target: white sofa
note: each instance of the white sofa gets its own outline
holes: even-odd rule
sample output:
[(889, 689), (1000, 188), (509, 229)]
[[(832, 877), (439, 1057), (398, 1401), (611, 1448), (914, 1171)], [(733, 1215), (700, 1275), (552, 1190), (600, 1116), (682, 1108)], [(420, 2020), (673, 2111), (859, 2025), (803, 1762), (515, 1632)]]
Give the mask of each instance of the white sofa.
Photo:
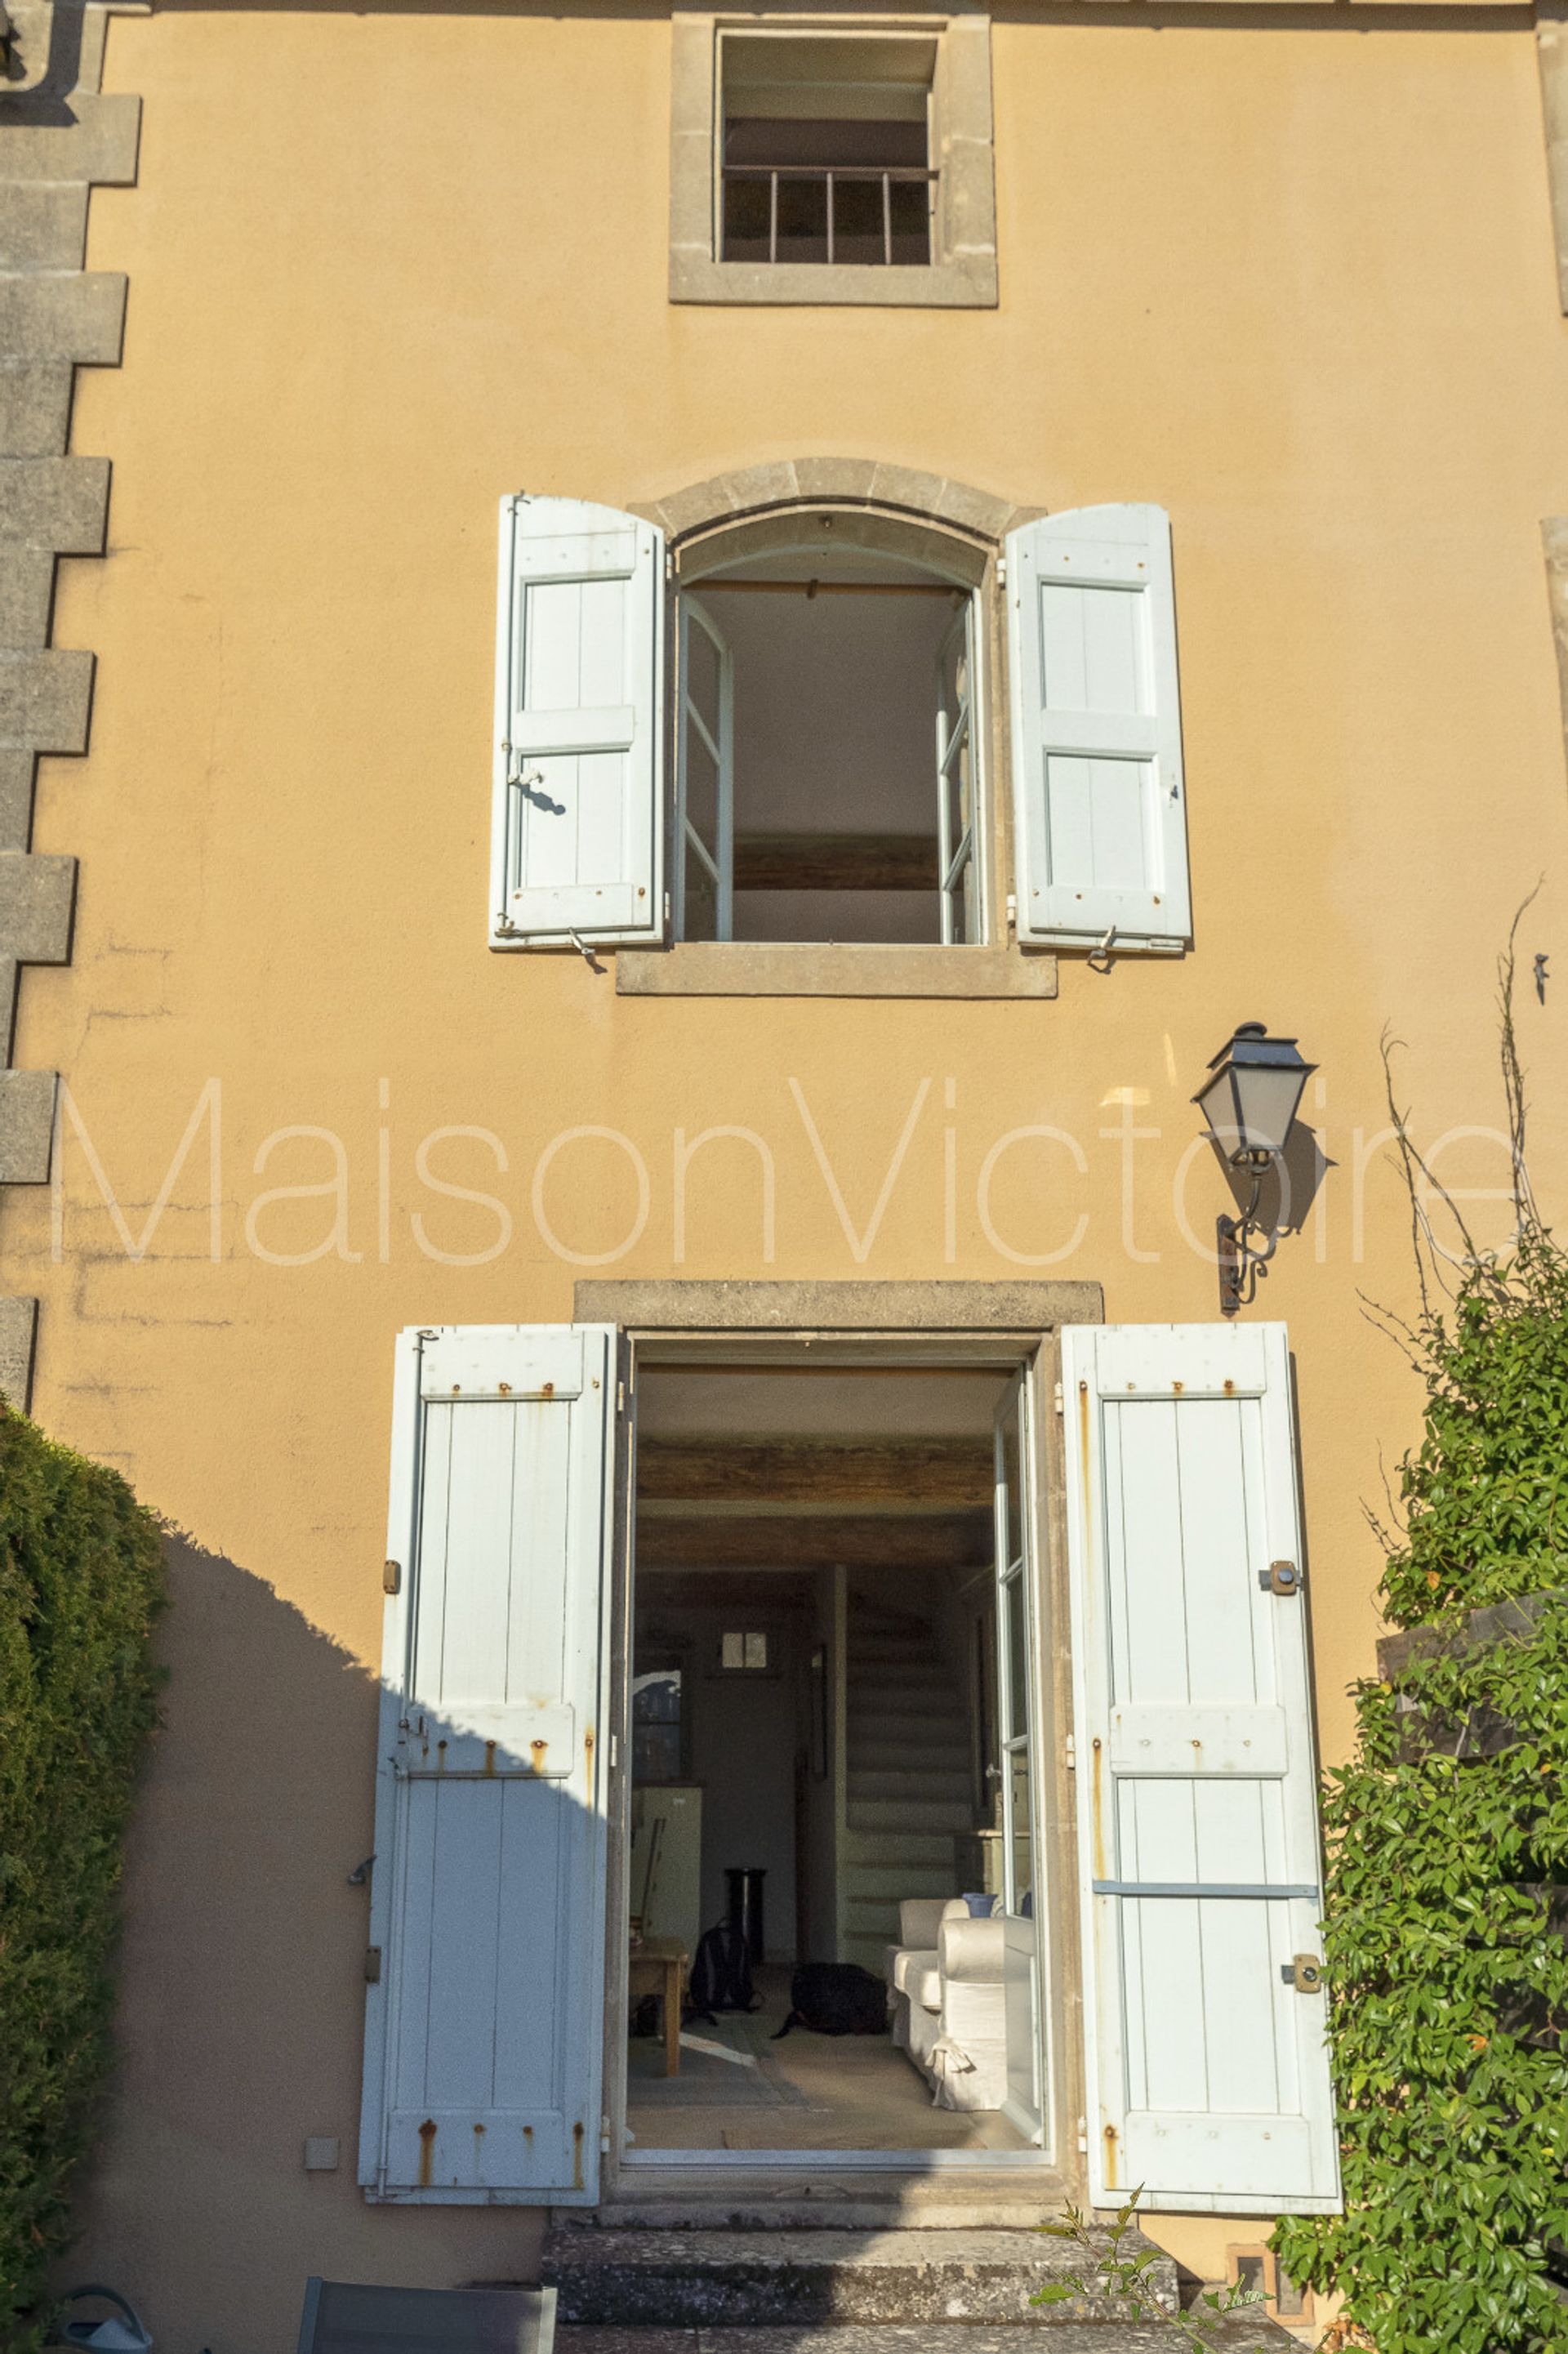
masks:
[(999, 2108), (1006, 2093), (1006, 2055), (1003, 1975), (1004, 1923), (1000, 1918), (972, 1917), (963, 1898), (906, 1900), (900, 1907), (900, 1943), (885, 1949), (893, 2039), (932, 2084), (935, 2105), (966, 2111)]

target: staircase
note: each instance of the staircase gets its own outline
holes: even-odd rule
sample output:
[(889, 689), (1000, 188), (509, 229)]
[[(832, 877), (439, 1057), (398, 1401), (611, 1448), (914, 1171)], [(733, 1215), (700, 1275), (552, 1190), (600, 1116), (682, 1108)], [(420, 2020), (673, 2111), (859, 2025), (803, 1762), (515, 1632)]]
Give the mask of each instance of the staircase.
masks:
[[(1177, 2354), (1192, 2341), (1175, 2322), (1179, 2276), (1171, 2260), (1160, 2256), (1147, 2275), (1143, 2316), (1108, 2293), (1097, 2258), (1030, 2228), (999, 2228), (990, 2218), (937, 2228), (888, 2198), (885, 2221), (867, 2215), (863, 2190), (844, 2200), (842, 2220), (826, 2196), (821, 2218), (809, 2217), (802, 2190), (782, 2202), (777, 2191), (749, 2197), (736, 2187), (671, 2202), (616, 2199), (599, 2211), (556, 2211), (542, 2253), (541, 2278), (558, 2289), (557, 2354), (947, 2354), (935, 2333), (951, 2331), (950, 2354)], [(1296, 2341), (1255, 2311), (1213, 2322), (1214, 2354), (1287, 2354)], [(1019, 2187), (999, 2183), (1001, 2212), (1016, 2211)], [(1034, 2306), (1030, 2298), (1043, 2287), (1067, 2291), (1057, 2302)], [(1139, 2234), (1121, 2253), (1155, 2253)]]
[(842, 1956), (881, 1976), (885, 1946), (898, 1940), (898, 1905), (906, 1898), (958, 1893), (958, 1839), (973, 1831), (972, 1762), (967, 1712), (956, 1675), (943, 1657), (934, 1629), (925, 1618), (877, 1606), (852, 1596), (848, 1623), (846, 1832), (842, 1860), (845, 1932)]

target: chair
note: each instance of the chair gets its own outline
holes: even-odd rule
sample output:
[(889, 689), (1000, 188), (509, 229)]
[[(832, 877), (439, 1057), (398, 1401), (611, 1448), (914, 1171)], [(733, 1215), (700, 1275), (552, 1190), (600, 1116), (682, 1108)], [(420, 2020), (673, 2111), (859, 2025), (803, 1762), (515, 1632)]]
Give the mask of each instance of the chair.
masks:
[(556, 2289), (480, 2288), (447, 2290), (345, 2284), (312, 2277), (306, 2286), (297, 2354), (553, 2354), (556, 2297)]

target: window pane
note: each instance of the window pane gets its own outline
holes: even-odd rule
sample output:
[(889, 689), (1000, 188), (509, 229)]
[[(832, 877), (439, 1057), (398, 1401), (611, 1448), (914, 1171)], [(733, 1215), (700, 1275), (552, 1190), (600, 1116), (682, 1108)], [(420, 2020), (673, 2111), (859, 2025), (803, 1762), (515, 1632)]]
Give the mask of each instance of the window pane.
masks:
[(921, 182), (895, 182), (891, 188), (893, 242), (892, 260), (895, 265), (927, 265), (930, 260), (929, 196), (927, 184)]
[(1004, 1739), (1023, 1736), (1028, 1727), (1028, 1654), (1022, 1573), (1011, 1577), (1004, 1589), (1008, 1645), (1008, 1721), (1004, 1729)]
[(784, 178), (779, 182), (778, 215), (779, 218), (778, 260), (781, 263), (803, 264), (827, 261), (827, 192), (825, 180)]
[(721, 1666), (726, 1670), (740, 1670), (745, 1664), (745, 1638), (743, 1632), (725, 1632), (721, 1638)]
[(1010, 1779), (1012, 1826), (1012, 1883), (1010, 1910), (1015, 1914), (1033, 1914), (1033, 1880), (1032, 1843), (1031, 1778), (1027, 1750), (1021, 1749), (1011, 1754), (1007, 1762)]
[(769, 255), (770, 190), (768, 178), (765, 175), (726, 178), (724, 185), (723, 258), (727, 260), (768, 261)]
[(765, 1632), (747, 1632), (744, 1640), (744, 1665), (749, 1670), (766, 1670), (768, 1663), (768, 1639)]
[(837, 263), (881, 264), (885, 259), (882, 180), (835, 179), (833, 186), (834, 213), (834, 259)]

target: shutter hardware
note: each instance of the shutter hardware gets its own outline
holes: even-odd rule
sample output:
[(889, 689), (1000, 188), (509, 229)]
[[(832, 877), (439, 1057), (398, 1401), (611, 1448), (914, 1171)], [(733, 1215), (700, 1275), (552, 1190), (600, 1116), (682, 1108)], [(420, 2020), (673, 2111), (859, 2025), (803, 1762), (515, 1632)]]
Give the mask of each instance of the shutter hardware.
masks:
[(1320, 1992), (1323, 1987), (1323, 1967), (1320, 1958), (1311, 1954), (1297, 1954), (1289, 1963), (1280, 1965), (1280, 1975), (1282, 1981), (1298, 1992), (1310, 1994)]
[(384, 1563), (383, 1580), (383, 1592), (388, 1596), (397, 1596), (400, 1590), (401, 1564), (396, 1560), (388, 1559)]
[(1277, 1560), (1257, 1572), (1257, 1582), (1261, 1590), (1283, 1597), (1289, 1597), (1299, 1593), (1303, 1577), (1298, 1564), (1288, 1560)]

